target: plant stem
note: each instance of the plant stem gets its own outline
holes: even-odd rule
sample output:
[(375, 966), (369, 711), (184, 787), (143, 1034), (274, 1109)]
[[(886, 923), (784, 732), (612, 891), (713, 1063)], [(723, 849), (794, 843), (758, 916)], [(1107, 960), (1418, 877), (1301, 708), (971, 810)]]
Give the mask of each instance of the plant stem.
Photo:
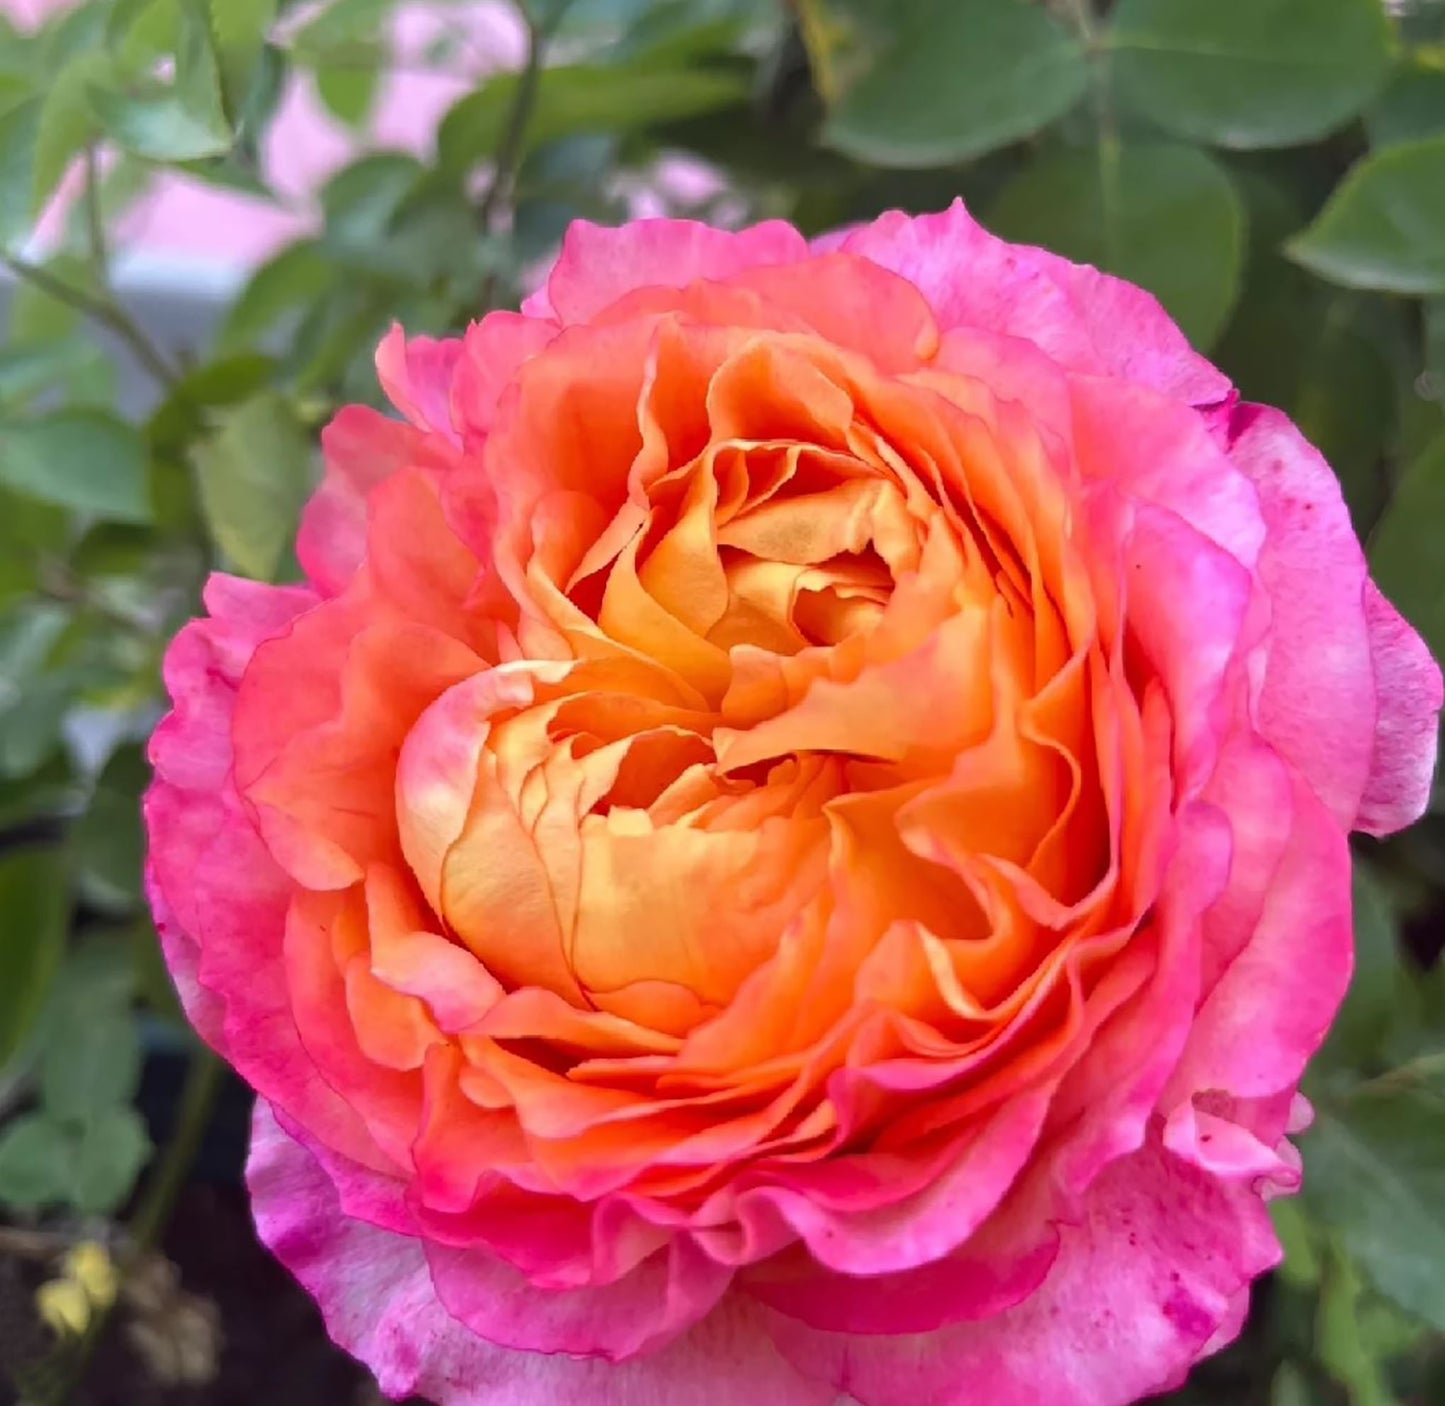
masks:
[(30, 283), (41, 291), (76, 310), (113, 333), (131, 350), (139, 364), (162, 386), (170, 390), (179, 381), (179, 373), (138, 324), (108, 295), (96, 295), (58, 278), (45, 269), (13, 254), (0, 252), (0, 264), (20, 279)]
[[(131, 1218), (128, 1257), (132, 1262), (154, 1251), (160, 1243), (179, 1192), (184, 1183), (209, 1124), (226, 1068), (211, 1050), (200, 1046), (192, 1057), (181, 1096), (181, 1105), (172, 1135), (146, 1183), (135, 1215)], [(91, 1361), (108, 1328), (115, 1305), (96, 1312), (53, 1388), (36, 1406), (66, 1406), (82, 1382)]]
[(225, 1072), (225, 1065), (209, 1048), (199, 1047), (191, 1059), (181, 1097), (181, 1105), (171, 1137), (144, 1190), (137, 1210), (130, 1222), (130, 1237), (136, 1251), (142, 1254), (154, 1250), (159, 1243), (179, 1192), (189, 1172), (210, 1121)]
[(1101, 208), (1105, 250), (1112, 265), (1117, 255), (1114, 234), (1121, 195), (1120, 182), (1121, 144), (1113, 98), (1107, 42), (1100, 32), (1091, 0), (1064, 0), (1076, 30), (1094, 69), (1091, 91), (1097, 134)]
[(98, 284), (109, 297), (110, 286), (108, 253), (101, 206), (101, 177), (96, 147), (90, 144), (85, 151), (85, 180), (83, 196), (90, 259)]
[(537, 99), (543, 63), (545, 36), (541, 27), (522, 7), (522, 15), (526, 25), (526, 54), (503, 134), (496, 153), (493, 176), (478, 208), (477, 219), (484, 233), (489, 233), (494, 219), (511, 194), (525, 151), (526, 132)]

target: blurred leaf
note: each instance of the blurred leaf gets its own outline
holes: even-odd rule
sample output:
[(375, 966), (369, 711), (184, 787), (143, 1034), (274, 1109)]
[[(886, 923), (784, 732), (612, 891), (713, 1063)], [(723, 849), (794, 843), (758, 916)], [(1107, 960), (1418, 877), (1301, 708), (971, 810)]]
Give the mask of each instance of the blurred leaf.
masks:
[(273, 578), (295, 529), (299, 512), (312, 486), (312, 446), (288, 400), (276, 392), (263, 392), (220, 416), (220, 428), (194, 450), (203, 513), (212, 538), (232, 562), (247, 575), (264, 580)]
[(1279, 1366), (1271, 1384), (1269, 1406), (1333, 1406), (1315, 1390), (1301, 1369), (1291, 1362), (1285, 1362)]
[(338, 247), (364, 250), (381, 240), (404, 202), (425, 175), (425, 168), (414, 158), (399, 152), (383, 152), (367, 156), (343, 168), (327, 182), (321, 193), (321, 202), (325, 220), (325, 237), (328, 243)]
[[(614, 66), (576, 64), (546, 68), (540, 76), (534, 117), (524, 138), (525, 151), (579, 132), (607, 131), (615, 136), (746, 102), (749, 85), (743, 73), (704, 68), (652, 67), (645, 59)], [(438, 162), (443, 170), (457, 176), (488, 160), (496, 151), (513, 105), (519, 76), (505, 73), (487, 80), (482, 88), (457, 102), (444, 117), (437, 135)]]
[(1057, 151), (1032, 160), (1004, 189), (990, 210), (989, 226), (1008, 240), (1045, 246), (1075, 261), (1089, 263), (1144, 286), (1156, 295), (1198, 348), (1208, 349), (1225, 324), (1238, 293), (1244, 249), (1245, 217), (1241, 203), (1225, 173), (1205, 153), (1183, 146), (1155, 145)]
[(133, 1108), (111, 1108), (83, 1125), (68, 1124), (46, 1112), (23, 1115), (0, 1132), (0, 1199), (23, 1209), (65, 1203), (88, 1215), (112, 1212), (126, 1199), (150, 1150), (143, 1122)]
[(19, 101), (0, 113), (0, 246), (13, 246), (25, 239), (32, 227), (35, 183), (36, 145), (45, 98), (35, 97)]
[(1347, 1096), (1321, 1103), (1302, 1152), (1308, 1169), (1304, 1193), (1321, 1218), (1335, 1228), (1349, 1252), (1382, 1292), (1440, 1329), (1445, 1329), (1445, 1058), (1424, 1058), (1363, 1085)]
[(127, 1007), (97, 1001), (72, 1009), (70, 1022), (50, 1032), (41, 1055), (40, 1087), (43, 1106), (52, 1116), (83, 1123), (107, 1110), (128, 1104), (138, 1087), (141, 1068), (141, 1051), (136, 1024)]
[(53, 816), (67, 809), (74, 791), (74, 779), (68, 759), (62, 753), (54, 753), (37, 769), (19, 777), (0, 776), (0, 828), (9, 828)]
[[(861, 160), (884, 166), (922, 167), (961, 161), (1032, 134), (1071, 108), (1084, 93), (1089, 76), (1081, 44), (1042, 8), (1013, 0), (926, 0), (900, 7), (887, 0), (827, 0), (819, 28), (862, 30), (854, 41), (865, 53), (849, 66), (862, 70), (843, 83), (822, 134), (828, 144)], [(830, 60), (813, 50), (815, 75), (827, 73)], [(828, 99), (832, 80), (823, 77), (819, 88)], [(818, 28), (804, 25), (805, 40)]]
[(51, 80), (70, 59), (82, 52), (95, 50), (100, 47), (107, 31), (109, 5), (104, 3), (81, 3), (53, 13), (41, 29), (37, 38), (36, 68), (46, 80)]
[(287, 314), (299, 314), (307, 305), (316, 303), (335, 281), (335, 269), (318, 244), (309, 241), (292, 244), (258, 268), (230, 308), (217, 339), (218, 351), (234, 352), (265, 340)]
[(140, 808), (141, 797), (152, 776), (142, 746), (131, 743), (116, 750), (99, 776), (87, 810), (73, 829), (71, 840), (78, 870), (91, 902), (128, 912), (140, 906), (143, 900), (141, 881), (144, 847)]
[(63, 1125), (41, 1113), (30, 1113), (12, 1119), (0, 1132), (0, 1201), (21, 1208), (34, 1208), (66, 1199), (75, 1145)]
[[(10, 298), (9, 339), (15, 342), (41, 341), (71, 334), (81, 326), (81, 315), (72, 304), (53, 297), (32, 282), (22, 281), (15, 285)], [(67, 286), (95, 293), (95, 270), (89, 261), (62, 251), (39, 265)]]
[(25, 1043), (44, 1004), (64, 950), (69, 909), (66, 872), (59, 854), (50, 848), (12, 849), (0, 855), (0, 1068), (4, 1067)]
[(1381, 1364), (1362, 1339), (1362, 1303), (1365, 1287), (1348, 1256), (1334, 1252), (1329, 1258), (1320, 1296), (1316, 1338), (1321, 1362), (1339, 1384), (1347, 1388), (1352, 1406), (1396, 1406), (1396, 1399), (1390, 1391), (1381, 1370)]
[(1339, 477), (1356, 529), (1363, 533), (1375, 522), (1389, 489), (1381, 465), (1395, 425), (1397, 404), (1391, 366), (1381, 350), (1360, 326), (1346, 297), (1329, 306), (1321, 323), (1313, 329), (1301, 366), (1299, 386), (1291, 402), (1293, 416), (1303, 433), (1319, 449)]
[(96, 409), (59, 410), (31, 419), (0, 422), (0, 482), (44, 501), (121, 521), (144, 522), (151, 516), (146, 489), (146, 463), (143, 444), (132, 427)]
[(343, 57), (378, 57), (376, 45), (383, 22), (393, 7), (394, 0), (332, 0), (295, 35), (293, 48), (298, 56), (310, 62)]
[(1366, 114), (1366, 126), (1373, 146), (1381, 147), (1445, 134), (1445, 70), (1408, 56), (1397, 68), (1385, 90)]
[(1314, 1229), (1296, 1197), (1281, 1197), (1269, 1202), (1269, 1213), (1285, 1256), (1277, 1272), (1286, 1283), (1301, 1289), (1310, 1289), (1318, 1284), (1322, 1272), (1319, 1257), (1316, 1251)]
[(1189, 138), (1237, 148), (1286, 146), (1318, 138), (1358, 113), (1382, 81), (1391, 56), (1391, 30), (1379, 0), (1123, 0), (1115, 7), (1108, 36), (1118, 87), (1123, 97), (1165, 128)]
[(98, 1215), (115, 1211), (126, 1201), (151, 1150), (144, 1121), (133, 1108), (121, 1106), (108, 1108), (86, 1121), (80, 1132), (71, 1179), (71, 1198), (79, 1211)]
[(217, 57), (212, 44), (206, 0), (179, 0), (181, 25), (173, 80), (166, 84), (150, 80), (126, 85), (106, 85), (92, 89), (92, 104), (108, 135), (137, 155), (158, 161), (187, 161), (218, 155), (230, 149), (233, 134), (225, 113)]
[(46, 91), (36, 144), (31, 213), (37, 213), (58, 187), (71, 164), (101, 133), (91, 102), (91, 93), (96, 84), (105, 82), (114, 72), (110, 56), (100, 51), (85, 51), (76, 55), (66, 64)]
[(186, 1027), (186, 1019), (178, 998), (173, 979), (166, 964), (160, 940), (153, 924), (146, 920), (137, 923), (132, 930), (131, 943), (137, 994), (154, 1015), (182, 1027)]
[(234, 355), (223, 355), (186, 374), (153, 413), (146, 427), (146, 436), (155, 453), (183, 453), (193, 439), (204, 433), (210, 411), (215, 407), (236, 404), (255, 395), (269, 383), (275, 371), (275, 359), (257, 352), (244, 352)]
[(379, 64), (359, 63), (318, 69), (314, 75), (317, 92), (327, 109), (343, 124), (353, 127), (362, 127), (371, 112), (380, 81), (381, 69)]
[(208, 0), (210, 24), (217, 49), (224, 52), (237, 50), (258, 52), (277, 14), (280, 0)]
[(1319, 1059), (1367, 1071), (1378, 1064), (1385, 1034), (1398, 1013), (1395, 998), (1401, 971), (1396, 917), (1388, 891), (1367, 861), (1355, 858), (1353, 886), (1355, 966), (1347, 996), (1335, 1020)]
[(1445, 135), (1414, 142), (1400, 143), (1364, 158), (1352, 168), (1315, 221), (1289, 244), (1290, 256), (1325, 279), (1347, 286), (1416, 295), (1445, 292)]
[(40, 392), (58, 387), (69, 382), (73, 388), (78, 378), (77, 373), (96, 363), (107, 363), (104, 352), (92, 341), (78, 334), (26, 343), (14, 341), (0, 349), (0, 405), (8, 409), (28, 404)]
[(1367, 545), (1372, 573), (1379, 588), (1423, 635), (1437, 657), (1445, 657), (1445, 578), (1439, 570), (1440, 543), (1445, 537), (1445, 436), (1440, 438), (1404, 470), (1391, 500), (1376, 525)]

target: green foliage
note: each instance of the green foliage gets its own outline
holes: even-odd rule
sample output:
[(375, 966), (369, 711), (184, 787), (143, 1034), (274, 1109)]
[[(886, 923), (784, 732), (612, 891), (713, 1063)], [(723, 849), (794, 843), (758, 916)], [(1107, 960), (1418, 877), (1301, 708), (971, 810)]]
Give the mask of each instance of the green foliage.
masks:
[[(1372, 0), (522, 0), (536, 62), (478, 80), (449, 107), (426, 151), (385, 150), (366, 137), (390, 61), (395, 0), (83, 0), (30, 35), (0, 21), (0, 254), (11, 281), (0, 361), (0, 1214), (62, 1224), (123, 1213), (150, 1150), (133, 1102), (142, 1061), (139, 1018), (179, 1021), (141, 893), (144, 738), (163, 704), (160, 655), (216, 567), (271, 581), (293, 576), (296, 517), (317, 476), (316, 431), (342, 401), (379, 399), (371, 354), (393, 320), (418, 333), (451, 334), (491, 308), (513, 306), (572, 219), (615, 220), (668, 154), (696, 155), (720, 171), (725, 197), (671, 198), (680, 214), (791, 218), (812, 234), (896, 207), (938, 209), (959, 194), (990, 227), (1141, 282), (1250, 397), (1287, 409), (1334, 465), (1379, 586), (1445, 655), (1445, 4)], [(1173, 1398), (1182, 1406), (1408, 1406), (1445, 1399), (1445, 1112), (1440, 1073), (1445, 1055), (1445, 792), (1419, 829), (1360, 855), (1355, 882), (1357, 970), (1345, 1007), (1313, 1067), (1304, 1195), (1271, 1207), (1287, 1255), (1239, 1344)], [(357, 134), (357, 155), (324, 185), (316, 227), (251, 273), (208, 342), (158, 345), (138, 300), (117, 282), (129, 209), (160, 174), (274, 199), (263, 155), (288, 82), (309, 82), (333, 117)], [(36, 243), (36, 219), (57, 188), (85, 185), (49, 243)], [(442, 32), (431, 57), (455, 65), (466, 49)]]

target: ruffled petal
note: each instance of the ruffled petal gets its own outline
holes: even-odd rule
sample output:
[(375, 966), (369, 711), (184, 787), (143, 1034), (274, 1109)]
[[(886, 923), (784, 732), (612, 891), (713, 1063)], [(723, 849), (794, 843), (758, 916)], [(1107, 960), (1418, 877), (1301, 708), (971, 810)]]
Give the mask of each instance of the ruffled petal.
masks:
[(480, 1337), (449, 1314), (438, 1295), (421, 1241), (376, 1227), (342, 1213), (335, 1186), (314, 1156), (287, 1134), (264, 1102), (257, 1105), (247, 1174), (259, 1236), (318, 1301), (332, 1339), (371, 1368), (384, 1392), (397, 1399), (416, 1394), (449, 1406), (538, 1406), (573, 1401), (592, 1406), (735, 1406), (740, 1399), (776, 1406), (834, 1406), (836, 1391), (788, 1366), (761, 1325), (762, 1311), (740, 1297), (730, 1296), (687, 1333), (659, 1351), (616, 1365), (602, 1358), (506, 1350)]

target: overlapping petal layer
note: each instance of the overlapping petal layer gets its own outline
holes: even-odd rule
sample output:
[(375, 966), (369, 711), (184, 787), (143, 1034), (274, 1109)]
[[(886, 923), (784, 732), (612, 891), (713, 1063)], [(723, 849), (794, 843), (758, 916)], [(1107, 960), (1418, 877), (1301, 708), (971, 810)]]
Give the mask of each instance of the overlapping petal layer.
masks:
[(219, 578), (167, 663), (175, 709), (153, 743), (151, 889), (167, 953), (192, 1019), (262, 1094), (252, 1175), (262, 1233), (326, 1307), (333, 1332), (399, 1393), (422, 1389), (449, 1406), (539, 1402), (575, 1389), (600, 1402), (773, 1401), (1045, 1400), (1107, 1406), (1168, 1386), (1238, 1328), (1248, 1283), (1277, 1253), (1260, 1199), (1299, 1180), (1285, 1137), (1292, 1093), (1343, 992), (1350, 968), (1348, 828), (1388, 831), (1419, 812), (1430, 777), (1441, 680), (1425, 649), (1371, 586), (1331, 473), (1282, 416), (1243, 406), (1144, 293), (1098, 274), (991, 239), (960, 208), (916, 221), (890, 215), (814, 254), (784, 225), (732, 235), (687, 224), (573, 229), (547, 287), (519, 315), (492, 314), (454, 342), (386, 340), (377, 367), (401, 421), (345, 410), (325, 436), (329, 472), (300, 533), (309, 587), (279, 590)]

